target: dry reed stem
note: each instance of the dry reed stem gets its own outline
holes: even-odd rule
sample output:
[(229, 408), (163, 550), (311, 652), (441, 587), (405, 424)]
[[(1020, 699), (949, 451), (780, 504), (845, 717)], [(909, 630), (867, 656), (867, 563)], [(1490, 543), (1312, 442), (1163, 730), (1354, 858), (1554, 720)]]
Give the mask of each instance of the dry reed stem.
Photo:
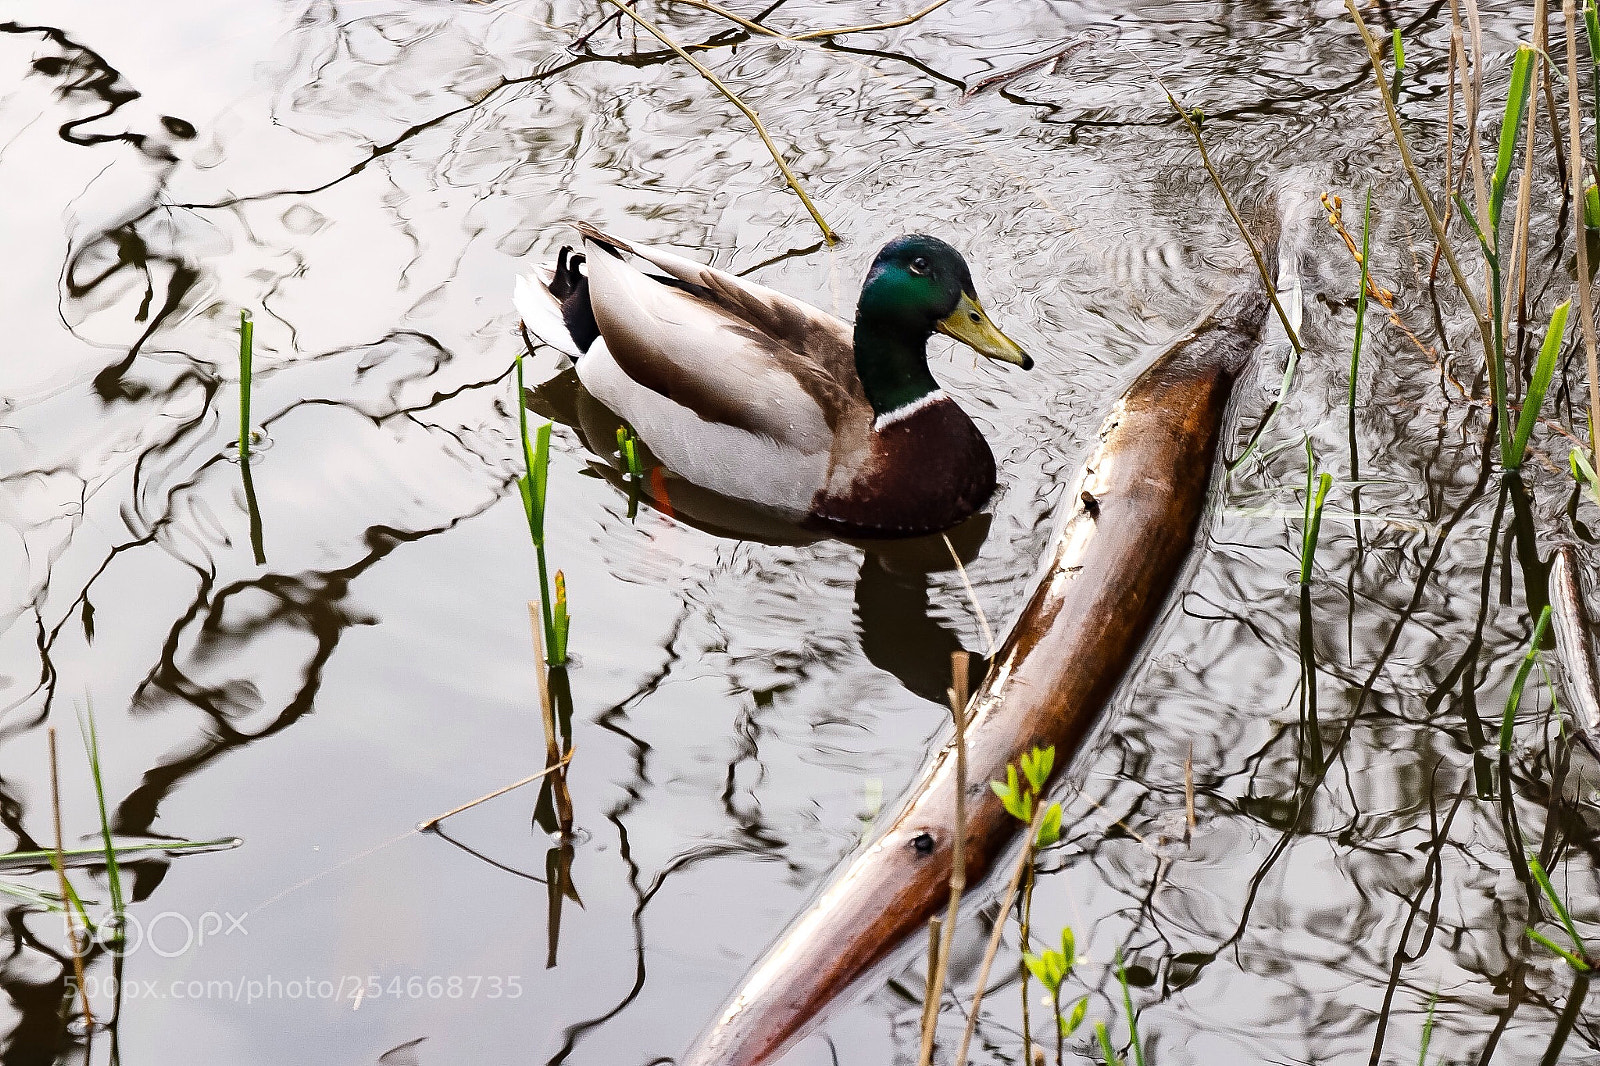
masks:
[(750, 120), (790, 187), (800, 199), (821, 231), (824, 239), (830, 245), (839, 239), (822, 216), (776, 146), (757, 112), (747, 104), (713, 72), (652, 23), (620, 0), (604, 0), (639, 25), (691, 65)]
[(1600, 409), (1600, 364), (1597, 353), (1587, 254), (1587, 233), (1583, 210), (1585, 199), (1582, 184), (1583, 178), (1580, 110), (1574, 26), (1577, 17), (1574, 0), (1563, 0), (1563, 12), (1565, 23), (1568, 106), (1569, 156), (1573, 163), (1568, 172), (1575, 216), (1574, 231), (1581, 330), (1584, 339), (1589, 379), (1589, 447), (1591, 456), (1596, 454), (1595, 418)]
[(81, 944), (72, 907), (71, 896), (64, 865), (64, 840), (61, 814), (56, 732), (52, 725), (47, 731), (50, 761), (51, 789), (55, 844), (53, 863), (58, 875), (59, 887), (73, 959), (74, 972), (81, 999), (82, 1011), (86, 1028), (92, 1027), (94, 1022), (85, 981), (85, 971)]
[(1487, 186), (1478, 130), (1478, 122), (1482, 100), (1482, 64), (1483, 46), (1481, 24), (1476, 0), (1464, 0), (1472, 39), (1471, 62), (1463, 71), (1468, 139), (1469, 168), (1473, 179), (1476, 210), (1478, 217), (1483, 218), (1488, 200)]
[[(1366, 47), (1389, 124), (1399, 151), (1402, 164), (1424, 209), (1438, 245), (1443, 252), (1457, 286), (1477, 323), (1484, 348), (1486, 365), (1490, 365), (1495, 357), (1495, 348), (1490, 320), (1469, 285), (1464, 272), (1448, 240), (1443, 224), (1409, 150), (1389, 88), (1384, 78), (1380, 51), (1353, 0), (1345, 0), (1345, 6), (1354, 21)], [(1469, 148), (1469, 154), (1475, 154), (1475, 150)], [(1482, 177), (1475, 173), (1475, 181)]]
[(1032, 857), (1031, 843), (1037, 836), (1039, 824), (1049, 804), (1037, 803), (1033, 818), (1028, 827), (1026, 841), (1015, 867), (1002, 900), (1002, 904), (981, 964), (972, 1003), (956, 1057), (952, 1061), (954, 1066), (965, 1066), (968, 1058), (970, 1043), (980, 1016), (980, 1009), (994, 960), (1024, 873)]
[(940, 534), (957, 570), (986, 643), (986, 658), (993, 658), (996, 648), (995, 636), (981, 605), (976, 596), (975, 591), (959, 555), (946, 534)]
[(952, 684), (948, 694), (955, 726), (956, 770), (955, 819), (950, 880), (950, 898), (943, 925), (943, 935), (936, 962), (936, 974), (930, 977), (930, 1001), (925, 1001), (924, 1026), (919, 1056), (919, 1066), (930, 1066), (934, 1038), (961, 901), (966, 885), (966, 813), (967, 761), (965, 731), (967, 727), (969, 656), (963, 649), (951, 654)]
[(933, 1036), (942, 996), (942, 985), (935, 983), (939, 980), (938, 969), (939, 960), (942, 956), (941, 943), (942, 919), (937, 915), (930, 918), (928, 924), (929, 937), (924, 1000), (920, 1029), (922, 1045), (928, 1052), (928, 1058), (919, 1058), (919, 1066), (928, 1066), (931, 1055)]
[(463, 812), (506, 793), (538, 780), (557, 770), (565, 768), (572, 758), (575, 751), (575, 747), (553, 765), (548, 765), (540, 771), (452, 809), (418, 824), (416, 830), (422, 832), (432, 830), (440, 822), (447, 818)]
[(1191, 833), (1197, 826), (1195, 807), (1195, 799), (1193, 773), (1193, 745), (1192, 740), (1189, 745), (1184, 768), (1184, 775), (1187, 831)]
[[(1447, 109), (1445, 163), (1445, 208), (1442, 220), (1447, 231), (1453, 216), (1453, 195), (1459, 194), (1459, 185), (1465, 169), (1458, 173), (1454, 166), (1455, 119), (1456, 111), (1457, 75), (1461, 50), (1463, 46), (1458, 24), (1452, 26), (1447, 72)], [(1436, 245), (1430, 263), (1428, 274), (1428, 283), (1430, 287), (1434, 284), (1442, 254), (1440, 247)]]
[(560, 749), (553, 706), (550, 694), (544, 645), (542, 620), (538, 604), (530, 600), (528, 604), (535, 654), (535, 665), (546, 744), (546, 770), (561, 769), (553, 781), (552, 795), (556, 806), (560, 831), (564, 837), (570, 835), (573, 822), (573, 814), (570, 796), (566, 785), (564, 761)]

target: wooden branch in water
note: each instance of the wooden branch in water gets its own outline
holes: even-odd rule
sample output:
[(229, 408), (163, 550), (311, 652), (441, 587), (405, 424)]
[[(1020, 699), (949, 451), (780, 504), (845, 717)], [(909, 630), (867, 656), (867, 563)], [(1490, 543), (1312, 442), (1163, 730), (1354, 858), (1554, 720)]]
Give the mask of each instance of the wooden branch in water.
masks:
[(1549, 599), (1558, 658), (1574, 729), (1578, 739), (1600, 759), (1600, 673), (1591, 636), (1592, 627), (1587, 602), (1587, 592), (1579, 570), (1576, 549), (1569, 544), (1556, 549), (1549, 576)]
[[(1201, 525), (1233, 386), (1256, 348), (1269, 305), (1262, 287), (1253, 275), (1249, 288), (1226, 299), (1185, 337), (1157, 358), (1117, 402), (1100, 430), (1097, 447), (1065, 497), (1064, 514), (1044, 573), (971, 704), (966, 731), (964, 874), (970, 886), (994, 871), (1026, 828), (1006, 810), (987, 782), (1005, 778), (1007, 765), (1035, 747), (1055, 746), (1062, 766), (1080, 749), (1162, 612)], [(955, 856), (957, 749), (950, 744), (932, 759), (902, 809), (879, 838), (857, 855), (757, 966), (682, 1066), (755, 1066), (768, 1062), (800, 1036), (827, 1006), (896, 953), (948, 904)]]
[(765, 127), (758, 113), (746, 103), (714, 73), (658, 28), (621, 0), (604, 0), (655, 37), (693, 67), (749, 119), (791, 188), (800, 199), (830, 245), (837, 241), (837, 236), (822, 216), (781, 154)]

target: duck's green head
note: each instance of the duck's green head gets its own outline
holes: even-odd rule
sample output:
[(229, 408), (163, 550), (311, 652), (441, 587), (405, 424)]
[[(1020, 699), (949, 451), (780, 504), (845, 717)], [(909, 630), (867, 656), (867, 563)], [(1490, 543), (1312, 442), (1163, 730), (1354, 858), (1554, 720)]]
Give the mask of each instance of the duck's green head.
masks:
[(1031, 369), (1034, 360), (991, 322), (978, 299), (969, 267), (959, 252), (944, 241), (925, 235), (907, 235), (889, 242), (878, 254), (863, 285), (858, 310), (858, 323), (871, 321), (880, 329), (894, 329), (924, 341), (934, 330), (952, 337), (988, 357)]

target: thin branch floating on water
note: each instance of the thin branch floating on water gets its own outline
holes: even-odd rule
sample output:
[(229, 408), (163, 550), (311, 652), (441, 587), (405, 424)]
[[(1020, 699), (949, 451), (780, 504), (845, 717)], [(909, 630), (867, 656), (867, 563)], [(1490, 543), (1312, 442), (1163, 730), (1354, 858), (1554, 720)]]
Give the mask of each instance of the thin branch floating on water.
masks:
[(747, 104), (713, 72), (652, 23), (620, 0), (604, 0), (649, 32), (694, 68), (749, 119), (791, 188), (801, 200), (829, 244), (835, 243), (838, 238), (816, 207), (774, 143), (756, 110)]

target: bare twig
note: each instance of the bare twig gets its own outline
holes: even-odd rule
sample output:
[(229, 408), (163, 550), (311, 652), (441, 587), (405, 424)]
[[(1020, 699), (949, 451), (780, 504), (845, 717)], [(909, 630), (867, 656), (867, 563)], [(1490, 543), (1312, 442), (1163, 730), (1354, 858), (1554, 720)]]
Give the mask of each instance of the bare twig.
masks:
[(1585, 344), (1589, 381), (1589, 446), (1591, 455), (1596, 454), (1595, 418), (1600, 416), (1600, 362), (1597, 357), (1593, 304), (1589, 278), (1586, 223), (1583, 215), (1584, 196), (1581, 160), (1582, 151), (1579, 94), (1574, 27), (1577, 17), (1574, 0), (1563, 0), (1563, 13), (1565, 21), (1568, 106), (1569, 156), (1572, 161), (1569, 171), (1570, 193), (1575, 212), (1574, 233), (1581, 329)]
[(73, 956), (73, 963), (77, 986), (80, 994), (85, 1027), (92, 1027), (94, 1021), (86, 986), (82, 943), (79, 936), (73, 911), (73, 896), (66, 876), (63, 856), (64, 844), (60, 800), (56, 731), (53, 726), (48, 728), (48, 741), (50, 762), (52, 809), (54, 826), (55, 846), (52, 863), (57, 872), (67, 930)]
[(1230, 216), (1246, 244), (1261, 276), (1269, 299), (1297, 356), (1303, 353), (1304, 349), (1292, 321), (1280, 302), (1274, 273), (1269, 269), (1264, 255), (1233, 202), (1210, 159), (1200, 129), (1193, 116), (1160, 76), (1138, 52), (1128, 48), (1129, 54), (1140, 64), (1161, 89), (1184, 123), (1196, 145), (1203, 165), (1213, 185), (1217, 189)]
[(831, 245), (837, 240), (837, 236), (821, 215), (778, 149), (755, 110), (748, 105), (711, 70), (692, 56), (651, 22), (620, 0), (605, 0), (655, 37), (693, 67), (749, 119), (791, 188), (800, 199), (820, 229), (825, 240)]
[(423, 832), (431, 830), (440, 822), (513, 790), (540, 779), (551, 773), (565, 768), (575, 752), (575, 747), (553, 765), (549, 765), (540, 771), (452, 809), (418, 824), (417, 830)]
[[(981, 964), (973, 999), (960, 1045), (952, 1066), (965, 1066), (968, 1058), (970, 1043), (980, 1016), (980, 1009), (989, 977), (1007, 921), (1007, 917), (1014, 903), (1025, 871), (1032, 857), (1032, 848), (1024, 845), (1002, 899), (1002, 904)], [(1037, 837), (1039, 825), (1049, 804), (1038, 803), (1032, 820), (1027, 829), (1027, 842), (1031, 843)]]
[(944, 6), (950, 0), (937, 0), (914, 13), (901, 19), (878, 23), (814, 31), (792, 36), (792, 39), (802, 41), (842, 35), (903, 27), (917, 21)]
[(950, 897), (943, 925), (943, 934), (935, 965), (936, 973), (929, 978), (929, 1005), (925, 1004), (924, 1026), (919, 1058), (919, 1066), (930, 1066), (934, 1037), (961, 901), (966, 885), (966, 808), (967, 766), (965, 732), (967, 726), (969, 659), (968, 652), (958, 650), (951, 654), (952, 682), (949, 697), (955, 725), (956, 773), (955, 819), (950, 880)]

